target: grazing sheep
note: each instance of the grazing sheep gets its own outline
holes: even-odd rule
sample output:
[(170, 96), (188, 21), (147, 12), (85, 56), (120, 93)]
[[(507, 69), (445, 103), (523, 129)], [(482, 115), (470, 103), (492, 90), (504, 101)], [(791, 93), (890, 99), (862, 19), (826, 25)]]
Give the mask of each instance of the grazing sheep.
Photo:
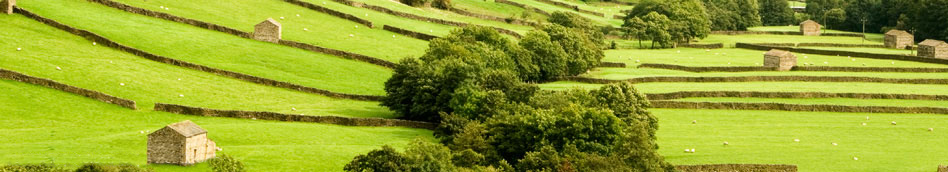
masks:
[(308, 31), (308, 29), (307, 28), (303, 28), (304, 31)]
[(281, 17), (278, 18), (283, 19), (285, 18), (281, 16)]
[(296, 14), (297, 17), (300, 17), (300, 14)]
[(179, 94), (179, 97), (184, 97), (184, 95), (183, 94)]
[(892, 121), (891, 123), (892, 125), (896, 125), (898, 124), (894, 121)]
[(120, 86), (124, 86), (125, 84), (124, 83), (120, 83)]
[(858, 160), (858, 157), (855, 157), (854, 155), (853, 160)]
[(726, 141), (724, 141), (723, 144), (724, 145), (726, 146), (730, 144)]
[(354, 37), (354, 34), (349, 34), (350, 37)]
[(291, 108), (292, 111), (296, 111), (297, 109), (294, 107)]
[(59, 70), (63, 70), (61, 68), (57, 66), (56, 69)]
[(837, 146), (838, 144), (834, 142), (832, 144), (833, 146)]
[(97, 45), (97, 43), (95, 42), (91, 43), (94, 45)]
[(696, 124), (696, 122), (698, 121), (694, 120), (693, 119), (692, 124)]
[(863, 126), (868, 125), (866, 123), (862, 123)]
[(868, 116), (866, 116), (866, 120), (870, 120), (870, 117)]
[(20, 48), (15, 49), (18, 51), (19, 51), (23, 50)]
[(800, 139), (794, 139), (794, 142), (800, 142)]
[(933, 128), (928, 128), (928, 131), (932, 132), (933, 130)]

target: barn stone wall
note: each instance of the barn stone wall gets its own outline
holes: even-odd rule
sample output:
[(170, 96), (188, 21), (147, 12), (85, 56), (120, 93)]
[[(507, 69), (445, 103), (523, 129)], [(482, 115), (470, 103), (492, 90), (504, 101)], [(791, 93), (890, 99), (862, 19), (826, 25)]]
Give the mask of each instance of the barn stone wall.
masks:
[(819, 24), (815, 22), (809, 21), (807, 22), (805, 22), (801, 23), (800, 28), (800, 32), (805, 36), (819, 36), (820, 34), (820, 29), (821, 29)]
[(147, 162), (150, 164), (174, 164), (185, 165), (187, 161), (185, 156), (183, 156), (185, 151), (185, 138), (172, 129), (165, 127), (154, 132), (148, 135), (147, 148)]
[(13, 14), (13, 9), (16, 3), (16, 0), (0, 0), (0, 5), (4, 6), (3, 7), (3, 11), (7, 14)]
[(352, 126), (367, 126), (384, 127), (391, 126), (415, 128), (428, 129), (433, 129), (438, 125), (428, 122), (414, 121), (395, 119), (373, 118), (359, 118), (332, 116), (317, 116), (307, 115), (287, 114), (272, 112), (246, 111), (226, 110), (221, 110), (170, 104), (155, 103), (154, 110), (179, 114), (202, 116), (223, 117), (266, 120), (287, 121), (321, 123)]
[[(948, 68), (919, 68), (897, 67), (855, 67), (833, 66), (795, 66), (790, 70), (795, 71), (828, 71), (851, 72), (888, 72), (911, 73), (944, 73), (948, 72)], [(777, 69), (772, 67), (752, 66), (685, 66), (668, 64), (650, 63), (642, 63), (638, 68), (651, 68), (675, 70), (693, 72), (738, 72), (761, 71), (773, 71)]]
[(761, 44), (743, 43), (737, 43), (735, 47), (738, 48), (767, 51), (771, 49), (779, 48), (783, 49), (787, 49), (792, 52), (800, 53), (813, 54), (837, 56), (847, 56), (868, 58), (877, 59), (882, 59), (895, 60), (919, 62), (925, 63), (942, 64), (948, 64), (948, 59), (944, 59), (923, 57), (906, 55), (884, 54), (880, 54), (860, 52), (833, 50), (808, 49), (804, 48), (780, 47), (768, 45)]
[(940, 46), (936, 46), (920, 45), (918, 48), (918, 56), (925, 57), (943, 59), (948, 59), (948, 46), (944, 45)]
[(788, 71), (793, 68), (796, 64), (797, 59), (796, 58), (793, 54), (788, 51), (787, 50), (785, 54), (777, 55), (772, 55), (768, 52), (764, 57), (764, 61), (763, 66), (766, 67), (773, 67), (777, 68), (778, 71)]
[(208, 139), (206, 134), (200, 134), (187, 138), (185, 151), (186, 155), (186, 164), (193, 164), (202, 162), (215, 156), (216, 146), (213, 142)]
[(48, 79), (31, 76), (8, 70), (0, 69), (0, 79), (7, 79), (41, 86), (75, 94), (98, 100), (103, 102), (117, 105), (131, 109), (136, 109), (136, 103), (134, 101), (113, 96), (100, 92), (77, 87), (61, 83)]
[(886, 34), (884, 37), (884, 43), (885, 47), (890, 48), (901, 49), (905, 49), (905, 47), (912, 46), (914, 43), (914, 38), (912, 35), (896, 34)]
[(274, 43), (278, 43), (282, 36), (281, 34), (282, 28), (274, 19), (268, 19), (254, 26), (253, 39)]

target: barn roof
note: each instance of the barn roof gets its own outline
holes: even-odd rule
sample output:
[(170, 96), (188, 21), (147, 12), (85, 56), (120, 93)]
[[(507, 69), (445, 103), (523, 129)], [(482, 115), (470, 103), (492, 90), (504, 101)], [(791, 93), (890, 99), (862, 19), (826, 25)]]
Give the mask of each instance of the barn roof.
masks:
[(268, 19), (254, 26), (258, 26), (266, 24), (281, 27), (281, 24), (275, 20), (271, 18), (268, 18)]
[(943, 41), (931, 39), (926, 39), (926, 40), (918, 44), (921, 46), (928, 46), (937, 47), (944, 46), (948, 46), (948, 43), (947, 43)]
[(904, 36), (902, 35), (912, 36), (911, 34), (905, 31), (901, 30), (897, 30), (893, 29), (894, 30), (891, 30), (885, 33), (885, 35), (891, 35)]
[(765, 54), (765, 55), (770, 56), (784, 56), (788, 54), (790, 54), (790, 52), (788, 51), (776, 49), (772, 49)]
[(187, 120), (180, 122), (171, 124), (166, 126), (166, 127), (171, 129), (180, 134), (186, 137), (190, 137), (196, 135), (207, 133), (207, 131), (197, 125), (189, 120)]
[(813, 24), (820, 25), (820, 24), (812, 20), (807, 20), (805, 21), (800, 23), (800, 25), (811, 24)]

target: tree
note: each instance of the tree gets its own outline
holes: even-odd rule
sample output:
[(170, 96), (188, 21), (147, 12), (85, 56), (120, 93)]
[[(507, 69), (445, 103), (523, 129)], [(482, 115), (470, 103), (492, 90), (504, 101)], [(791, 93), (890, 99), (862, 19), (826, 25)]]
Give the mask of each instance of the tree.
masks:
[(574, 145), (582, 152), (610, 153), (611, 149), (618, 141), (621, 131), (620, 120), (614, 116), (607, 110), (583, 107), (576, 104), (547, 110), (514, 111), (509, 114), (487, 121), (489, 139), (501, 156), (507, 159), (521, 159), (527, 152), (539, 150), (542, 146), (551, 146), (560, 151), (567, 145)]
[(838, 8), (833, 8), (825, 13), (824, 23), (827, 27), (828, 28), (832, 28), (841, 27), (837, 25), (841, 25), (847, 18), (847, 15), (845, 10)]
[(639, 41), (639, 48), (643, 47), (642, 46), (642, 41), (652, 39), (645, 32), (647, 25), (645, 21), (638, 17), (634, 17), (630, 18), (625, 18), (623, 26), (622, 24), (622, 29), (624, 33), (626, 38), (634, 38)]
[(663, 48), (672, 43), (672, 36), (669, 32), (671, 31), (672, 23), (670, 19), (663, 15), (656, 12), (651, 12), (644, 16), (642, 20), (646, 23), (644, 33), (652, 42), (652, 48), (655, 48), (655, 43), (659, 43)]
[(916, 31), (915, 36), (916, 41), (927, 39), (933, 39), (948, 40), (948, 16), (948, 0), (919, 0), (914, 6), (915, 11), (907, 15), (909, 26)]
[(794, 12), (790, 9), (787, 0), (760, 0), (760, 7), (759, 11), (761, 17), (761, 21), (763, 25), (768, 26), (781, 26), (785, 25), (794, 24)]
[(627, 18), (638, 17), (643, 17), (651, 12), (655, 12), (667, 16), (672, 22), (669, 31), (672, 41), (677, 42), (689, 42), (694, 39), (704, 38), (710, 33), (711, 27), (711, 23), (705, 8), (701, 1), (697, 0), (669, 0), (665, 1), (655, 0), (644, 0), (635, 6), (627, 16)]
[(223, 154), (219, 156), (208, 161), (212, 169), (212, 171), (217, 172), (241, 172), (245, 171), (243, 163), (236, 159), (228, 155), (224, 154)]
[[(565, 74), (570, 76), (582, 74), (599, 65), (601, 59), (605, 57), (601, 39), (599, 41), (592, 35), (577, 28), (570, 28), (554, 25), (547, 25), (541, 30), (549, 34), (549, 37), (554, 46), (561, 48), (566, 53), (566, 63)], [(551, 69), (553, 68), (540, 66), (542, 67), (540, 68)], [(536, 63), (540, 63), (538, 60)]]

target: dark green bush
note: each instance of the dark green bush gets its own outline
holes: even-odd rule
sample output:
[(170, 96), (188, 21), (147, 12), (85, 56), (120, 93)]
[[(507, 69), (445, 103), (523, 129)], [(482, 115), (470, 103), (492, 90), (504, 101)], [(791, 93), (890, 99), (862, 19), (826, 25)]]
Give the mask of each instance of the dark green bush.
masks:
[(0, 168), (0, 172), (66, 172), (70, 171), (64, 168), (51, 164), (12, 164), (10, 165), (5, 165), (1, 167)]
[(246, 171), (242, 162), (226, 154), (222, 154), (208, 161), (210, 166), (214, 172), (242, 172)]

